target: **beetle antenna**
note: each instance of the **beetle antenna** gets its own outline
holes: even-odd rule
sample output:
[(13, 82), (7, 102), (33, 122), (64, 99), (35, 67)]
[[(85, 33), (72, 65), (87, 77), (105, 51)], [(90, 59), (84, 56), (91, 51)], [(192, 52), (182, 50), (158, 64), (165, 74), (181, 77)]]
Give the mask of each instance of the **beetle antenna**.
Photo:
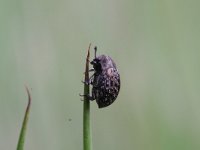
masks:
[(95, 57), (96, 59), (97, 47), (97, 46), (94, 47), (95, 53)]

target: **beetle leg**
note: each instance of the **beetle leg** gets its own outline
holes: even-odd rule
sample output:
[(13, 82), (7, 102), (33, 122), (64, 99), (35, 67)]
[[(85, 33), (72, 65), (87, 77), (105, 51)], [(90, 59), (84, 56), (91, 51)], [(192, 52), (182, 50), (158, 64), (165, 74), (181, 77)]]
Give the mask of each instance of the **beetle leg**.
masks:
[(89, 79), (88, 81), (84, 81), (82, 80), (81, 82), (87, 85), (89, 85), (93, 83), (93, 81), (94, 73)]
[(84, 95), (79, 94), (79, 96), (84, 97), (88, 98), (87, 99), (92, 101), (95, 100), (93, 96), (82, 94)]

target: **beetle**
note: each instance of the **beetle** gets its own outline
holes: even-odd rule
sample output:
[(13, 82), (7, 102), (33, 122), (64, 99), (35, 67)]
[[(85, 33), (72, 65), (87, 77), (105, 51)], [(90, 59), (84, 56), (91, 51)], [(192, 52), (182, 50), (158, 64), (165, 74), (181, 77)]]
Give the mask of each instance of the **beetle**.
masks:
[(120, 83), (120, 75), (117, 68), (115, 63), (111, 57), (109, 56), (104, 55), (96, 56), (97, 51), (97, 47), (94, 48), (95, 52), (95, 57), (90, 63), (93, 67), (94, 68), (89, 71), (94, 71), (94, 73), (90, 78), (89, 84), (93, 85), (92, 86), (92, 96), (88, 96), (88, 99), (91, 100), (96, 100), (96, 102), (99, 108), (103, 108), (108, 106), (112, 104), (116, 99), (119, 93), (121, 84)]

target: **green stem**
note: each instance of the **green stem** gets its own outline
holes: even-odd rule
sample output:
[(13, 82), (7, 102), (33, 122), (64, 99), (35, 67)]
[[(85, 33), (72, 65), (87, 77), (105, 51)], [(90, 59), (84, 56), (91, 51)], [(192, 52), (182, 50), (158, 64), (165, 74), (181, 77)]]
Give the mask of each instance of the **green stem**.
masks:
[(31, 103), (31, 98), (30, 93), (27, 87), (26, 86), (26, 90), (28, 95), (28, 103), (25, 114), (21, 130), (18, 142), (17, 149), (18, 150), (23, 150), (24, 148), (25, 135), (26, 131), (27, 125), (29, 114), (30, 107)]
[[(91, 135), (90, 130), (91, 132), (90, 125), (90, 102), (86, 96), (84, 96), (83, 113), (83, 150), (91, 150)], [(90, 52), (90, 48), (91, 44), (90, 43), (88, 50), (88, 52), (86, 60), (85, 77), (85, 82), (88, 82), (89, 80), (89, 62)], [(89, 85), (85, 84), (84, 85), (84, 95), (89, 95), (90, 91), (90, 89)]]

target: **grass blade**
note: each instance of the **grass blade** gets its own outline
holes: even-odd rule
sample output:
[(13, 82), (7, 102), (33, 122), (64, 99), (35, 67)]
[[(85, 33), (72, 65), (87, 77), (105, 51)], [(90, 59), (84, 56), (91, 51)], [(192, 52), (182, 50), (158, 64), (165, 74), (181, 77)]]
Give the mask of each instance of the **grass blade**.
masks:
[(28, 120), (30, 108), (31, 102), (31, 96), (28, 88), (26, 86), (26, 90), (28, 95), (28, 104), (26, 109), (24, 118), (20, 134), (17, 147), (17, 150), (23, 150), (24, 148), (24, 144), (26, 131)]

